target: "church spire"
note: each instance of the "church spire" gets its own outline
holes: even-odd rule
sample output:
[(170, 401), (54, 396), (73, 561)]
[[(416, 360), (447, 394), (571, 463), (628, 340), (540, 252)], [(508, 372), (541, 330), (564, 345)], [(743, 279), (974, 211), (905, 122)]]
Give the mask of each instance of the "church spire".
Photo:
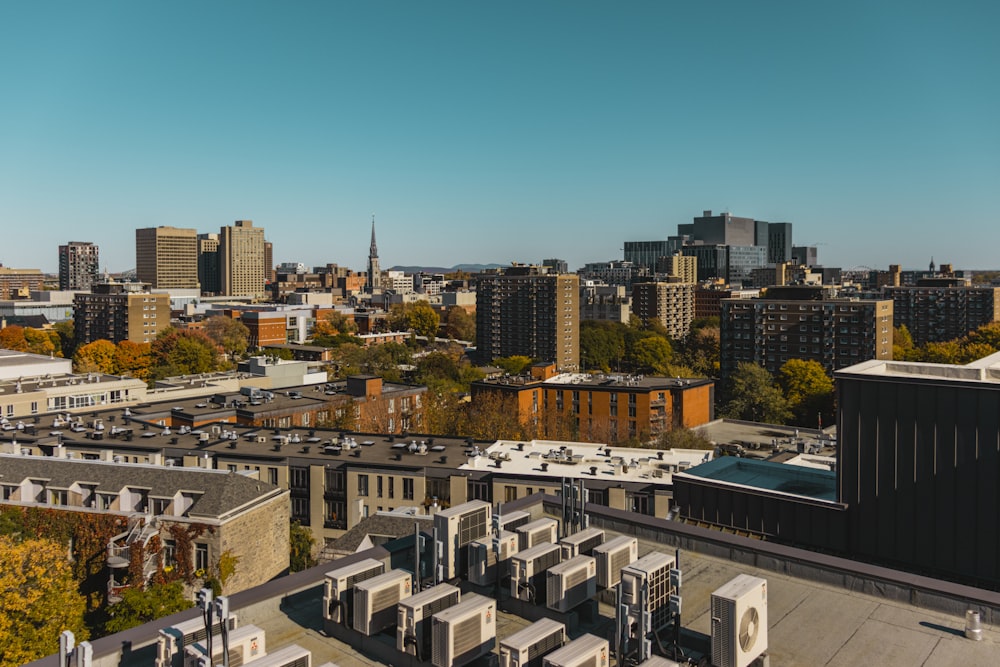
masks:
[(367, 290), (369, 294), (374, 294), (381, 291), (382, 284), (375, 233), (375, 224), (374, 215), (372, 215), (372, 225), (370, 251), (369, 253), (367, 275)]

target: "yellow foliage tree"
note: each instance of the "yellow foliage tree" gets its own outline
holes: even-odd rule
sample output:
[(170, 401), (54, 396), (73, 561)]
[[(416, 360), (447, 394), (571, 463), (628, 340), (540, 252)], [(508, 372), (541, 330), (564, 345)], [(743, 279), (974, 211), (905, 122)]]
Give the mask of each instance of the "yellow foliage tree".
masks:
[(0, 535), (0, 648), (0, 667), (21, 665), (57, 652), (60, 632), (71, 630), (78, 642), (89, 638), (84, 620), (85, 601), (78, 591), (64, 545), (46, 539), (30, 539), (19, 542), (8, 536)]

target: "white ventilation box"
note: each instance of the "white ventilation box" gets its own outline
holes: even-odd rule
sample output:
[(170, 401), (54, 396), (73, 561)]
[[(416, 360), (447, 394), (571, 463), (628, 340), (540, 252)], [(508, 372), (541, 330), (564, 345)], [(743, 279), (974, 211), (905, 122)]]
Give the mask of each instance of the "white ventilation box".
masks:
[(552, 566), (547, 571), (547, 605), (549, 609), (560, 612), (565, 613), (592, 598), (596, 593), (596, 560), (591, 556), (580, 555)]
[(588, 528), (563, 538), (559, 542), (562, 548), (562, 557), (564, 561), (579, 555), (592, 555), (593, 549), (603, 543), (605, 538), (605, 534), (604, 530), (597, 528)]
[(397, 603), (411, 596), (412, 574), (403, 570), (393, 570), (356, 584), (354, 591), (354, 630), (368, 636), (372, 636), (394, 625), (397, 619)]
[(551, 652), (560, 648), (566, 643), (566, 633), (564, 624), (548, 618), (544, 618), (500, 641), (499, 646), (499, 657), (500, 667), (541, 667), (543, 658)]
[(500, 520), (500, 529), (513, 532), (519, 527), (531, 522), (531, 515), (527, 512), (515, 510), (501, 515)]
[(653, 655), (645, 661), (641, 663), (638, 667), (681, 667), (680, 663), (661, 656), (657, 656)]
[(432, 619), (432, 664), (436, 667), (460, 667), (491, 652), (496, 643), (496, 603), (493, 599), (475, 594), (467, 594), (461, 603), (435, 614)]
[(397, 636), (396, 648), (401, 652), (416, 656), (425, 661), (430, 654), (431, 644), (431, 618), (436, 613), (459, 603), (461, 599), (460, 589), (449, 584), (441, 583), (400, 601), (397, 606)]
[(638, 546), (637, 537), (619, 536), (593, 548), (593, 555), (597, 562), (597, 580), (598, 586), (605, 589), (614, 587), (620, 581), (621, 569), (638, 559)]
[[(157, 653), (154, 663), (155, 667), (171, 667), (174, 663), (174, 657), (179, 654), (183, 655), (184, 648), (198, 642), (204, 641), (207, 637), (203, 620), (200, 617), (184, 621), (172, 626), (159, 630)], [(228, 620), (230, 633), (238, 628), (238, 617), (232, 613)], [(222, 622), (218, 621), (212, 627), (213, 636), (221, 637)], [(178, 664), (182, 661), (178, 657)]]
[(497, 567), (497, 558), (494, 548), (493, 540), (499, 540), (499, 559), (501, 563), (508, 560), (519, 551), (518, 534), (502, 530), (500, 538), (478, 540), (473, 542), (469, 545), (468, 566), (468, 579), (471, 583), (482, 586), (494, 584), (501, 568)]
[(476, 500), (437, 512), (434, 516), (434, 526), (437, 530), (438, 539), (442, 544), (442, 551), (439, 563), (442, 573), (441, 579), (449, 579), (466, 576), (468, 551), (467, 546), (472, 542), (486, 537), (492, 529), (492, 509), (489, 502)]
[(745, 667), (768, 650), (767, 583), (765, 579), (745, 574), (741, 574), (711, 594), (711, 651), (712, 663), (717, 667)]
[(326, 620), (350, 626), (353, 624), (353, 597), (352, 592), (356, 584), (384, 573), (385, 567), (383, 562), (369, 558), (337, 568), (326, 573), (325, 578), (323, 606), (323, 615)]
[[(628, 615), (637, 620), (643, 606), (650, 617), (651, 629), (655, 632), (669, 625), (673, 618), (670, 606), (670, 597), (676, 594), (676, 588), (671, 583), (670, 571), (675, 567), (675, 556), (658, 552), (651, 552), (622, 569), (620, 585), (622, 593), (622, 603), (628, 606)], [(641, 599), (644, 585), (648, 592), (645, 602)]]
[[(229, 645), (229, 667), (239, 667), (250, 661), (266, 655), (265, 631), (254, 625), (246, 625), (234, 630), (229, 633), (228, 641)], [(184, 667), (200, 667), (202, 658), (206, 656), (208, 649), (206, 640), (202, 640), (185, 647)], [(223, 663), (222, 654), (223, 643), (221, 634), (217, 637), (213, 637), (212, 643), (213, 657), (211, 664), (215, 665)]]
[(310, 651), (296, 644), (292, 644), (250, 662), (244, 663), (243, 667), (311, 667), (312, 656)]
[(543, 658), (543, 667), (609, 667), (609, 644), (607, 640), (590, 634), (585, 634)]
[(523, 550), (530, 548), (542, 543), (557, 543), (558, 539), (558, 522), (556, 519), (545, 517), (520, 526), (516, 530), (520, 537), (519, 548)]
[(541, 595), (546, 581), (545, 573), (549, 568), (559, 563), (561, 558), (561, 550), (557, 544), (549, 543), (543, 543), (515, 554), (511, 559), (511, 596), (521, 600), (539, 603), (547, 598)]

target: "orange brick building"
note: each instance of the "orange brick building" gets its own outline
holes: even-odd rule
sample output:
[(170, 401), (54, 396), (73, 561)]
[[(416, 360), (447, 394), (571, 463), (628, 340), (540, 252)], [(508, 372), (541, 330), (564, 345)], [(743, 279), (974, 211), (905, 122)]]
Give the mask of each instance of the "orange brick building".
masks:
[(572, 373), (556, 374), (554, 364), (536, 364), (529, 375), (476, 382), (472, 384), (472, 401), (490, 392), (513, 398), (522, 422), (536, 424), (544, 437), (546, 425), (557, 419), (575, 419), (579, 439), (606, 442), (617, 442), (633, 439), (646, 440), (674, 427), (691, 428), (714, 420), (714, 381), (702, 378), (682, 379), (636, 375), (604, 374), (593, 375)]

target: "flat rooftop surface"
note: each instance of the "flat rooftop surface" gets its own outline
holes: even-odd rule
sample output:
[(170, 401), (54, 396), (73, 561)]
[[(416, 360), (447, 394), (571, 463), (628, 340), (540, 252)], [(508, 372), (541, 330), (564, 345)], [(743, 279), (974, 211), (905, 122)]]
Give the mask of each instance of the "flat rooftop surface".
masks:
[[(741, 573), (759, 576), (768, 580), (768, 627), (770, 664), (779, 667), (828, 665), (832, 666), (877, 665), (881, 667), (996, 666), (1000, 655), (1000, 629), (983, 625), (983, 641), (977, 642), (964, 638), (964, 617), (958, 617), (802, 579), (746, 566), (681, 550), (680, 563), (683, 573), (683, 624), (685, 635), (706, 648), (710, 632), (710, 595)], [(331, 661), (343, 667), (382, 664), (321, 633), (321, 587), (316, 586), (307, 594), (287, 599), (283, 605), (284, 614), (267, 614), (265, 619), (242, 616), (239, 622), (259, 624), (267, 633), (267, 646), (277, 648), (293, 642), (313, 651), (313, 665)], [(586, 632), (607, 637), (614, 625), (612, 606), (600, 604), (601, 620), (596, 624), (568, 629), (572, 639)], [(503, 639), (531, 623), (501, 611), (498, 620), (498, 639)], [(673, 553), (656, 543), (639, 540), (639, 556), (658, 550)]]
[(687, 475), (724, 482), (813, 498), (819, 500), (836, 501), (836, 474), (832, 471), (736, 457), (722, 457), (687, 470)]
[(718, 444), (739, 444), (750, 450), (759, 450), (761, 456), (770, 454), (774, 446), (783, 449), (790, 448), (794, 449), (800, 441), (806, 445), (819, 445), (822, 454), (831, 454), (835, 452), (836, 442), (836, 429), (832, 424), (822, 430), (741, 421), (737, 420), (720, 419), (691, 429)]

